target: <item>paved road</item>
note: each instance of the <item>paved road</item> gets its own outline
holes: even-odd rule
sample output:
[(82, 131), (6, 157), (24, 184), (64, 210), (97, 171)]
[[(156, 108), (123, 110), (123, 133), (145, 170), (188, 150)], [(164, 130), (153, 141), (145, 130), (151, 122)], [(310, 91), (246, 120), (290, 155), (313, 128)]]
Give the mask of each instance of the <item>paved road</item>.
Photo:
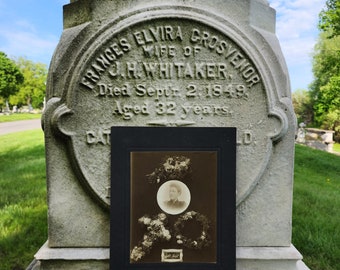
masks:
[(39, 129), (41, 129), (41, 120), (39, 119), (35, 119), (33, 120), (27, 120), (10, 122), (0, 123), (0, 135), (2, 135), (10, 133), (28, 130)]

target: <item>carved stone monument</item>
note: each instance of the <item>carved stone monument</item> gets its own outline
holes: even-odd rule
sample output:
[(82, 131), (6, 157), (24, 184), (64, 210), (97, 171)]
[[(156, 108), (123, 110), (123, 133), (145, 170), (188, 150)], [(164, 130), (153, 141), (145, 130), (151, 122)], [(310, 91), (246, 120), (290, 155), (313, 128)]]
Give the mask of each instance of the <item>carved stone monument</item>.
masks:
[(236, 127), (238, 132), (237, 151), (237, 194), (236, 239), (237, 269), (286, 270), (307, 269), (301, 260), (302, 256), (291, 244), (292, 186), (294, 159), (294, 139), (296, 123), (291, 101), (288, 73), (275, 32), (275, 13), (266, 0), (165, 0), (74, 0), (64, 7), (64, 31), (51, 63), (47, 88), (47, 102), (43, 118), (46, 146), (48, 197), (48, 240), (35, 256), (40, 269), (109, 269), (110, 187), (110, 127), (115, 126), (153, 126)]

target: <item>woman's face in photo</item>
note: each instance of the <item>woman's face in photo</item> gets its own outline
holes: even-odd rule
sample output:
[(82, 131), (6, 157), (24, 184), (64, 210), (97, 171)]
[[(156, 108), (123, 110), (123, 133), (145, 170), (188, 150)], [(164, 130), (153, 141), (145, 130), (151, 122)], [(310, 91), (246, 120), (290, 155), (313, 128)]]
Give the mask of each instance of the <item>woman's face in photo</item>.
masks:
[(180, 194), (176, 187), (172, 187), (174, 186), (170, 187), (169, 192), (169, 196), (170, 200), (177, 200)]

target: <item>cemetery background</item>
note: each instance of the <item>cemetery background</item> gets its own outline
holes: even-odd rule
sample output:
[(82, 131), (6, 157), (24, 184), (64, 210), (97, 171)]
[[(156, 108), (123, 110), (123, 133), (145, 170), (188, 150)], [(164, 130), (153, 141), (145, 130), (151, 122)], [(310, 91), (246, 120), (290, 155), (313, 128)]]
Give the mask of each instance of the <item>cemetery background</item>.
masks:
[[(43, 134), (41, 130), (34, 130), (0, 136), (0, 249), (0, 260), (1, 270), (24, 270), (28, 266), (37, 250), (45, 242), (47, 235), (47, 215)], [(328, 153), (298, 145), (296, 149), (293, 218), (293, 243), (304, 256), (305, 263), (313, 270), (339, 270), (340, 249), (338, 244), (340, 239), (338, 210), (340, 206), (339, 192), (340, 188), (340, 158)]]

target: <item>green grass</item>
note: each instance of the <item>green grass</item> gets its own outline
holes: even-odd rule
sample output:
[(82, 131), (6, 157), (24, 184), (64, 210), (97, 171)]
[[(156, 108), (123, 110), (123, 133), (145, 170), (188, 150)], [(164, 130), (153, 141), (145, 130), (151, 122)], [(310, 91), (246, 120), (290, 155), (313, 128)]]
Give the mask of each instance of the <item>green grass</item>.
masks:
[(333, 151), (335, 152), (339, 152), (340, 154), (340, 144), (339, 143), (335, 143), (333, 146)]
[(41, 114), (39, 113), (35, 114), (31, 113), (14, 113), (16, 114), (4, 115), (0, 115), (0, 123), (4, 122), (8, 122), (22, 120), (38, 119), (41, 118)]
[(39, 130), (23, 132), (0, 136), (0, 265), (2, 270), (17, 270), (26, 269), (38, 249), (47, 239), (47, 217), (46, 194), (46, 180), (43, 138), (43, 133)]
[(305, 263), (313, 270), (340, 270), (340, 157), (332, 154), (308, 148), (304, 146), (296, 145), (295, 173), (294, 194), (293, 209), (293, 238), (292, 242), (303, 255)]
[[(45, 166), (43, 136), (41, 130), (36, 130), (0, 136), (0, 265), (1, 270), (24, 270), (32, 260), (33, 256), (47, 239), (47, 212), (46, 199)], [(293, 216), (293, 243), (304, 256), (304, 261), (311, 270), (340, 270), (340, 214), (340, 157), (327, 153), (297, 145), (296, 152)]]

